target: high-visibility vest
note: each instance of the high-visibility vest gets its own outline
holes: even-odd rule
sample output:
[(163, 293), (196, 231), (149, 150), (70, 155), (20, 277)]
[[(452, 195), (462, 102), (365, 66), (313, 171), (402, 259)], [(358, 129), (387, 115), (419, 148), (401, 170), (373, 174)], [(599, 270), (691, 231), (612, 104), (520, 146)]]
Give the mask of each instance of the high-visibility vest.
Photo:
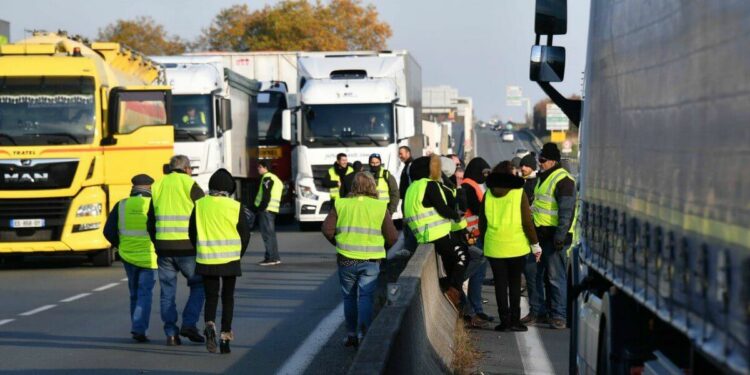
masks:
[[(464, 230), (467, 226), (467, 221), (463, 216), (458, 222), (451, 220), (451, 232), (459, 231)], [(457, 198), (457, 189), (451, 188), (447, 186), (440, 182), (441, 188), (443, 187), (449, 190), (455, 202)], [(456, 207), (452, 207), (455, 209)], [(457, 201), (456, 204), (457, 207)]]
[[(339, 175), (335, 171), (335, 167), (331, 167), (328, 171), (330, 180), (336, 182), (341, 182)], [(340, 190), (339, 186), (334, 186), (336, 187), (331, 187), (329, 191), (331, 199), (338, 199)], [(353, 172), (353, 168), (347, 167), (344, 176), (348, 175)]]
[[(191, 123), (190, 121), (190, 117), (188, 115), (184, 115), (182, 118), (182, 123), (188, 125), (195, 125), (195, 123)], [(199, 114), (200, 116), (201, 125), (205, 125), (207, 124), (206, 120), (206, 116), (204, 112), (201, 111)]]
[(190, 176), (184, 173), (173, 172), (166, 175), (161, 179), (152, 185), (152, 196), (155, 214), (156, 224), (156, 240), (189, 240), (188, 230), (190, 215), (194, 207), (194, 203), (191, 197), (191, 192), (192, 188), (195, 183)]
[[(552, 172), (541, 184), (538, 179), (534, 192), (534, 200), (531, 209), (534, 222), (537, 227), (548, 226), (558, 226), (558, 205), (554, 195), (556, 189), (557, 183), (567, 177), (573, 180), (573, 178), (564, 168), (560, 168)], [(571, 225), (570, 233), (573, 233), (573, 226)]]
[[(424, 178), (419, 180), (412, 182), (406, 192), (404, 206), (405, 216), (404, 221), (409, 227), (416, 238), (418, 243), (423, 244), (439, 239), (449, 234), (451, 229), (451, 220), (443, 217), (432, 207), (428, 208), (423, 206), (422, 201), (426, 191), (427, 185), (432, 179)], [(444, 202), (447, 202), (443, 190), (439, 189)]]
[(337, 199), (334, 203), (337, 215), (336, 230), (336, 249), (338, 253), (348, 258), (362, 260), (386, 258), (385, 243), (381, 228), (387, 209), (387, 203), (373, 198), (362, 196)]
[(157, 269), (157, 258), (153, 244), (147, 230), (147, 224), (148, 212), (151, 200), (151, 197), (135, 196), (121, 200), (118, 205), (118, 221), (119, 243), (118, 251), (121, 258), (125, 261), (135, 266), (148, 269)]
[(387, 177), (391, 174), (387, 170), (381, 167), (377, 175), (375, 176), (377, 181), (377, 185), (378, 199), (386, 201), (390, 200), (388, 184)]
[[(464, 218), (466, 219), (468, 229), (477, 236), (481, 235), (480, 234), (479, 227), (479, 216), (468, 208), (464, 214)], [(472, 179), (468, 178), (464, 178), (462, 182), (467, 184), (471, 186), (480, 204), (483, 203), (484, 192), (478, 183)]]
[(274, 213), (278, 213), (280, 208), (280, 204), (283, 190), (283, 185), (280, 179), (274, 174), (270, 172), (266, 172), (262, 177), (260, 183), (260, 187), (256, 195), (256, 198), (254, 203), (256, 208), (260, 205), (264, 192), (264, 179), (271, 179), (273, 183), (270, 194), (270, 199), (268, 203), (266, 211)]
[(523, 230), (521, 207), (523, 196), (523, 189), (511, 189), (504, 197), (496, 197), (490, 193), (486, 197), (484, 203), (484, 209), (487, 220), (487, 227), (485, 235), (484, 248), (484, 256), (492, 258), (507, 258), (523, 256), (530, 252), (530, 248), (528, 240)]
[(241, 204), (232, 198), (217, 196), (206, 196), (196, 201), (195, 211), (197, 240), (196, 244), (196, 262), (201, 264), (210, 265), (225, 264), (240, 259), (242, 249), (241, 238), (237, 229)]

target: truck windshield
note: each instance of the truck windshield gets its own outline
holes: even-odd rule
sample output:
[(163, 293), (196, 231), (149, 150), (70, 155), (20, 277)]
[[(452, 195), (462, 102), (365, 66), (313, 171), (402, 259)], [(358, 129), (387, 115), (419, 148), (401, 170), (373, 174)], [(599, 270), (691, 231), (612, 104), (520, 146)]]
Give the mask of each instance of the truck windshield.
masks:
[(270, 142), (278, 142), (282, 140), (281, 133), (281, 118), (283, 110), (286, 109), (286, 100), (284, 92), (274, 92), (270, 91), (259, 93), (257, 98), (258, 104), (258, 128), (260, 140)]
[(0, 146), (27, 145), (51, 145), (92, 143), (94, 137), (96, 121), (93, 77), (0, 77)]
[(212, 97), (211, 95), (172, 95), (172, 118), (174, 123), (175, 137), (175, 141), (202, 141), (214, 136)]
[(303, 110), (303, 143), (308, 146), (316, 147), (344, 146), (348, 147), (363, 146), (384, 146), (393, 142), (394, 135), (393, 106), (389, 102), (380, 104), (348, 104), (326, 105), (304, 105)]

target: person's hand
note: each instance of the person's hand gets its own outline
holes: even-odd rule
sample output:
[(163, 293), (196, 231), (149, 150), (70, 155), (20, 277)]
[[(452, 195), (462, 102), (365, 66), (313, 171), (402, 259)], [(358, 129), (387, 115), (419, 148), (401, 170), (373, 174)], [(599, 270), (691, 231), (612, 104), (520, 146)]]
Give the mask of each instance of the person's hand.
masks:
[(542, 249), (538, 242), (537, 244), (532, 244), (531, 247), (532, 254), (533, 254), (537, 263), (540, 262), (541, 257), (542, 253)]

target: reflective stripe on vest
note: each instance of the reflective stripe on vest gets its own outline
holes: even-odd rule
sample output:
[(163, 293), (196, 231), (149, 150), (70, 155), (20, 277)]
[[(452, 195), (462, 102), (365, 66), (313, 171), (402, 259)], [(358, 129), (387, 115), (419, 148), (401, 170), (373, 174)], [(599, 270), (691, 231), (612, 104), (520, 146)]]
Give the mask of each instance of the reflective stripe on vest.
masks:
[(152, 185), (152, 196), (155, 214), (156, 224), (156, 240), (189, 240), (188, 232), (189, 219), (194, 206), (191, 196), (191, 192), (195, 183), (190, 176), (184, 173), (173, 172), (166, 175), (161, 179)]
[(530, 252), (530, 248), (528, 240), (523, 230), (521, 211), (521, 207), (523, 196), (523, 189), (511, 189), (504, 197), (496, 197), (492, 194), (488, 194), (484, 203), (484, 208), (487, 221), (487, 227), (485, 235), (484, 250), (484, 256), (492, 258), (507, 258), (523, 256)]
[(118, 252), (121, 258), (125, 261), (135, 266), (148, 269), (157, 269), (157, 259), (153, 245), (147, 229), (147, 221), (149, 206), (151, 201), (151, 197), (133, 196), (120, 201), (118, 205), (118, 220), (119, 242)]
[(196, 245), (196, 262), (201, 264), (210, 265), (224, 264), (241, 259), (241, 239), (237, 227), (240, 209), (240, 203), (231, 198), (218, 196), (207, 196), (197, 200), (195, 209), (197, 238)]
[(558, 182), (567, 177), (573, 179), (564, 168), (559, 168), (553, 172), (540, 184), (538, 179), (534, 191), (534, 200), (531, 209), (534, 222), (537, 227), (546, 226), (558, 226), (558, 206), (554, 194)]
[[(412, 182), (407, 190), (404, 201), (404, 221), (412, 231), (417, 239), (418, 243), (427, 243), (443, 237), (449, 234), (451, 227), (451, 220), (440, 216), (434, 208), (426, 208), (422, 204), (428, 183), (433, 180), (426, 178)], [(439, 189), (444, 202), (447, 202), (443, 190)]]
[(281, 181), (277, 176), (270, 172), (266, 172), (262, 177), (260, 182), (260, 186), (256, 195), (255, 202), (254, 200), (255, 207), (258, 207), (261, 203), (265, 188), (264, 183), (265, 179), (270, 179), (273, 181), (273, 185), (271, 189), (269, 202), (266, 211), (274, 213), (278, 213), (280, 208), (280, 204), (283, 190), (283, 185)]
[(386, 214), (387, 206), (386, 202), (363, 196), (341, 198), (334, 201), (337, 216), (336, 229), (336, 251), (347, 258), (363, 260), (386, 258), (385, 241), (381, 230), (383, 221)]
[[(329, 179), (334, 182), (340, 183), (341, 181), (340, 177), (335, 171), (335, 167), (331, 167), (328, 171), (329, 175)], [(338, 185), (330, 188), (329, 193), (331, 199), (338, 199), (340, 190)], [(348, 175), (353, 173), (353, 168), (347, 167), (344, 176)]]
[(390, 200), (388, 184), (387, 179), (388, 174), (386, 170), (381, 167), (378, 173), (377, 180), (377, 186), (378, 198), (379, 200), (388, 201)]

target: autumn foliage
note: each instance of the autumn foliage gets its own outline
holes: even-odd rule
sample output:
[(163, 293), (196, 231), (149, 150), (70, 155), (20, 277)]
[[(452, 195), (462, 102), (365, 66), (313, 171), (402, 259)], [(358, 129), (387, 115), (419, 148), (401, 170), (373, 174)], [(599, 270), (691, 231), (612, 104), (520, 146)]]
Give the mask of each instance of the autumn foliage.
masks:
[(142, 53), (149, 55), (171, 55), (180, 54), (186, 51), (188, 43), (176, 36), (169, 36), (162, 25), (156, 23), (151, 17), (143, 16), (131, 20), (118, 20), (102, 29), (99, 29), (97, 40), (104, 41), (119, 42)]

